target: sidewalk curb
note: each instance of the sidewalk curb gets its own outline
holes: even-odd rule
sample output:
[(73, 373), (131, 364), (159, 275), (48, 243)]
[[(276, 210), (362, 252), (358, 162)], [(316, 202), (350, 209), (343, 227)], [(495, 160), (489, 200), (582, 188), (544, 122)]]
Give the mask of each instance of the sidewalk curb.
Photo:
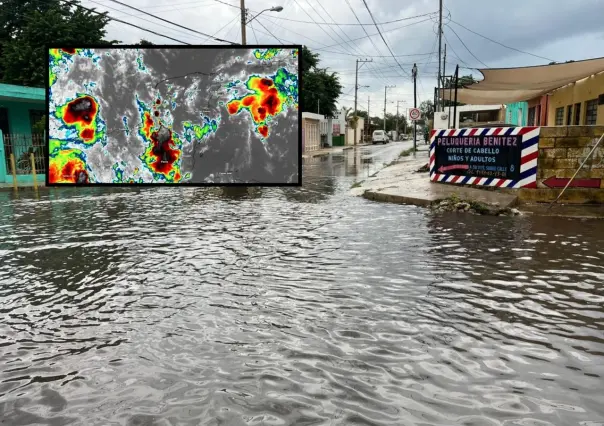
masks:
[(374, 201), (400, 204), (413, 205), (421, 207), (430, 207), (435, 200), (424, 198), (417, 198), (399, 195), (390, 194), (379, 191), (374, 191), (366, 190), (362, 195), (363, 198)]

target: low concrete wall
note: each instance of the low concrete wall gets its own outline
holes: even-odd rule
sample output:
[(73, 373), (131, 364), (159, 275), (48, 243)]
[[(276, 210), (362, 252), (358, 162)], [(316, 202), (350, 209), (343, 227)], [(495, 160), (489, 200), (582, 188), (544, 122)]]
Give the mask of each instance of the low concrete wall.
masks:
[[(537, 179), (537, 189), (522, 189), (518, 191), (519, 201), (524, 202), (546, 202), (554, 200), (561, 192), (563, 188), (549, 188), (547, 179), (556, 178), (571, 178), (604, 132), (604, 126), (558, 126), (556, 127), (542, 127), (540, 134)], [(604, 203), (604, 141), (598, 147), (579, 172), (575, 179), (600, 179), (599, 188), (568, 188), (559, 202), (566, 203)]]

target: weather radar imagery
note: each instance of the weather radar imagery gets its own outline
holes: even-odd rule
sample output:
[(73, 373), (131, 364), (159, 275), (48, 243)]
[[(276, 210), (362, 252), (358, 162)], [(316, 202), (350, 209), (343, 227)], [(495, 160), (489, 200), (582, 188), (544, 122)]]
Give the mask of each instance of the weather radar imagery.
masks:
[(48, 131), (49, 143), (47, 184), (242, 184), (257, 185), (268, 184), (301, 185), (298, 95), (300, 46), (259, 47), (167, 47), (109, 46), (100, 48), (49, 48)]

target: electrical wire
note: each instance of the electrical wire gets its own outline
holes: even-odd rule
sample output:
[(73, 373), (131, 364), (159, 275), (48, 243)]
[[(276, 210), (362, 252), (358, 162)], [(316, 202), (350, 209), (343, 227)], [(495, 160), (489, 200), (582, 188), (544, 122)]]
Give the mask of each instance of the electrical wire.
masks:
[[(157, 26), (157, 23), (151, 20), (138, 16), (134, 14), (122, 12), (123, 15), (132, 17), (149, 23)], [(119, 9), (103, 4), (96, 0), (87, 0), (92, 3), (97, 4), (105, 8), (117, 11), (123, 10), (124, 9)], [(177, 35), (185, 35), (184, 33), (182, 31), (169, 28), (166, 25), (166, 30), (169, 30)], [(189, 34), (185, 34), (189, 36), (195, 37), (201, 39), (200, 36)], [(113, 16), (112, 14), (112, 18), (114, 18)], [(109, 11), (106, 12), (109, 13)]]
[[(375, 23), (360, 23), (360, 22), (356, 24), (352, 23), (329, 23), (319, 24), (315, 22), (311, 21), (297, 20), (295, 19), (279, 17), (275, 16), (274, 19), (283, 20), (291, 22), (296, 22), (301, 23), (331, 26), (371, 26)], [(383, 25), (400, 22), (427, 16), (432, 15), (438, 12), (434, 12), (426, 13), (409, 17), (402, 18), (395, 20), (378, 23), (378, 25)], [(235, 8), (240, 9), (240, 7), (236, 5), (220, 0), (213, 0), (218, 3)], [(257, 14), (257, 11), (249, 10)]]
[(210, 38), (214, 40), (235, 45), (240, 44), (234, 42), (215, 37), (205, 33), (195, 30), (173, 22), (137, 8), (124, 3), (117, 0), (109, 0), (112, 2), (137, 11), (144, 14), (152, 17), (159, 20), (170, 24), (175, 26)]
[(479, 59), (474, 54), (468, 47), (456, 32), (453, 28), (449, 27), (448, 27), (456, 36), (465, 48), (476, 60), (482, 64), (487, 68), (489, 68), (489, 66), (487, 65)]
[(256, 32), (253, 26), (253, 22), (249, 22), (251, 23), (249, 25), (252, 30), (253, 35), (257, 45), (258, 44), (259, 44), (258, 38), (257, 37)]
[(450, 22), (451, 22), (457, 25), (474, 34), (494, 43), (506, 48), (512, 50), (538, 58), (546, 60), (550, 62), (555, 62), (555, 60), (544, 57), (528, 52), (509, 46), (476, 32), (457, 22), (451, 19), (450, 18)]
[[(265, 29), (268, 33), (268, 35), (270, 35), (278, 41), (279, 43), (284, 44), (283, 41), (276, 36), (261, 22), (257, 19), (256, 21), (260, 24), (261, 27)], [(287, 40), (283, 40), (289, 43), (295, 43)]]
[(98, 12), (93, 9), (87, 8), (79, 4), (74, 1), (66, 0), (59, 0), (65, 3), (87, 11), (97, 15), (106, 17), (108, 20), (121, 23), (138, 29), (152, 34), (172, 40), (185, 45), (191, 45), (191, 43), (185, 42), (175, 38), (168, 36), (162, 34), (136, 25), (110, 16), (105, 12)]
[[(370, 15), (371, 18), (379, 34), (394, 60), (398, 63), (398, 61), (395, 56), (390, 47), (386, 41), (379, 28), (379, 27), (376, 22), (371, 11), (368, 6), (366, 0), (362, 0), (365, 7)], [(399, 64), (400, 69), (404, 72), (410, 77), (410, 74)]]

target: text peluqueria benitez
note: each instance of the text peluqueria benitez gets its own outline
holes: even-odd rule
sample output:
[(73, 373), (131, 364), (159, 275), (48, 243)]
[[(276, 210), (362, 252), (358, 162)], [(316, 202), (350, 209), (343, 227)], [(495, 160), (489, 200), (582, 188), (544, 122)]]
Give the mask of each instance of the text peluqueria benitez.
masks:
[(458, 146), (481, 147), (517, 147), (519, 138), (516, 136), (488, 136), (486, 137), (438, 137), (436, 141), (437, 145), (448, 146)]

